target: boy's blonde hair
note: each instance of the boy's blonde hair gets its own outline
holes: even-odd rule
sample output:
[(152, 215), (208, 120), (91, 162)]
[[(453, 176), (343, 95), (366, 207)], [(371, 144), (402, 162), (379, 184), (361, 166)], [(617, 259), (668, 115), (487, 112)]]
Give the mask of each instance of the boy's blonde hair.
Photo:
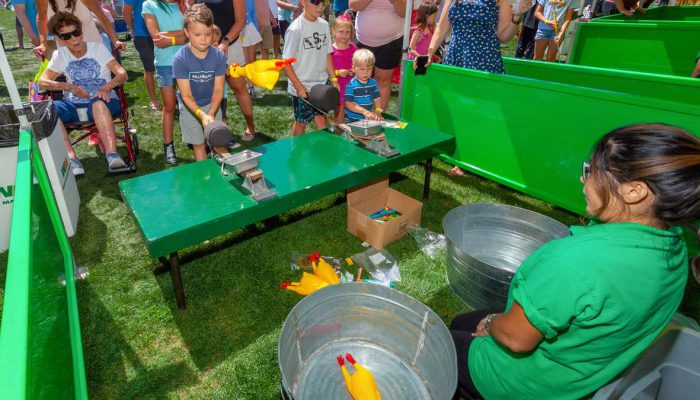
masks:
[(210, 9), (204, 4), (200, 3), (201, 4), (195, 4), (188, 9), (184, 14), (183, 18), (184, 22), (184, 28), (188, 28), (188, 25), (193, 22), (198, 22), (203, 24), (208, 27), (213, 27), (213, 15)]
[(355, 67), (359, 62), (365, 63), (369, 66), (374, 66), (375, 62), (375, 56), (370, 50), (366, 49), (360, 49), (355, 51), (352, 58), (352, 63)]
[[(212, 27), (212, 33), (215, 41), (216, 41), (220, 40), (222, 36), (222, 32), (220, 28), (215, 24)], [(217, 38), (219, 39), (216, 39)]]

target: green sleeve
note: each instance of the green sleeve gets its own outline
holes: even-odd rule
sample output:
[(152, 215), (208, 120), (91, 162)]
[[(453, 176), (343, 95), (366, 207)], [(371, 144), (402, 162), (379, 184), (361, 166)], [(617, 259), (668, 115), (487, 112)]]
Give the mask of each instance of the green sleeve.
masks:
[(571, 264), (565, 259), (565, 255), (555, 251), (537, 251), (523, 263), (512, 281), (510, 297), (521, 305), (530, 323), (543, 334), (546, 339), (551, 339), (570, 326), (573, 320), (591, 304), (591, 291)]

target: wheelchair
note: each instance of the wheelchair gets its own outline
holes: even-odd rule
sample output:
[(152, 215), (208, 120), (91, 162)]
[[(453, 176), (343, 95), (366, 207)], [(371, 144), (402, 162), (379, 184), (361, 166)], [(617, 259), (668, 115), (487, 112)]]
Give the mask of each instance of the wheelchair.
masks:
[[(136, 172), (137, 168), (136, 160), (139, 153), (139, 146), (137, 133), (136, 129), (131, 127), (129, 120), (133, 113), (129, 111), (123, 84), (113, 89), (117, 95), (121, 109), (120, 115), (113, 118), (115, 136), (118, 141), (125, 143), (127, 155), (123, 158), (126, 164), (125, 167), (109, 170), (106, 174), (111, 175), (125, 173), (132, 173)], [(92, 122), (77, 122), (75, 123), (64, 123), (64, 126), (69, 135), (73, 132), (80, 132), (74, 140), (71, 140), (71, 144), (75, 145), (94, 134), (97, 135), (98, 131), (97, 126)], [(53, 100), (61, 100), (63, 97), (63, 91), (48, 91), (48, 97)], [(60, 76), (56, 81), (65, 80), (65, 76)], [(116, 57), (119, 50), (114, 50), (112, 55)]]

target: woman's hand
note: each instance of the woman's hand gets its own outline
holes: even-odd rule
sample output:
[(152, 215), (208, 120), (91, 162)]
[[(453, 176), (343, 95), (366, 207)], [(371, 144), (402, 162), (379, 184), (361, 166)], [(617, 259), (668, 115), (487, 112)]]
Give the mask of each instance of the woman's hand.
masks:
[[(224, 55), (227, 55), (228, 53), (229, 42), (224, 41), (220, 41), (220, 42), (217, 47)], [(228, 68), (227, 69), (228, 71)]]
[(561, 32), (557, 35), (556, 35), (554, 39), (556, 46), (560, 46), (562, 41), (563, 32)]
[(471, 335), (475, 337), (484, 336), (489, 336), (490, 334), (486, 328), (486, 321), (487, 317), (481, 320), (477, 326), (476, 331)]
[(70, 89), (70, 91), (74, 96), (82, 98), (89, 98), (91, 97), (89, 93), (83, 88), (74, 84)]
[(347, 69), (339, 69), (338, 72), (338, 76), (346, 78), (344, 77), (352, 76), (352, 71)]
[(43, 44), (41, 44), (33, 48), (33, 51), (36, 56), (40, 58), (45, 59), (46, 57), (46, 46)]
[(527, 13), (532, 6), (532, 1), (530, 0), (521, 0), (520, 3), (519, 14), (516, 15), (523, 15)]
[(94, 97), (102, 100), (106, 102), (110, 101), (109, 100), (110, 90), (106, 89), (105, 87), (101, 87), (95, 94)]
[(164, 48), (168, 47), (172, 45), (172, 41), (171, 37), (166, 36), (158, 34), (152, 38), (155, 46), (159, 48)]

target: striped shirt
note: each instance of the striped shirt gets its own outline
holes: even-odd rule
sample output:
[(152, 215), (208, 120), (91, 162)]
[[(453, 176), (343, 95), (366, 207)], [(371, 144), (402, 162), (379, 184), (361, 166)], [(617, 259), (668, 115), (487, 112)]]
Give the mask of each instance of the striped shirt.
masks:
[[(379, 89), (375, 80), (371, 78), (368, 79), (367, 83), (361, 83), (357, 78), (353, 78), (346, 87), (345, 92), (345, 102), (352, 102), (369, 111), (373, 111), (374, 107), (374, 100), (380, 97)], [(346, 117), (351, 122), (364, 119), (363, 115), (352, 111), (346, 108)]]

